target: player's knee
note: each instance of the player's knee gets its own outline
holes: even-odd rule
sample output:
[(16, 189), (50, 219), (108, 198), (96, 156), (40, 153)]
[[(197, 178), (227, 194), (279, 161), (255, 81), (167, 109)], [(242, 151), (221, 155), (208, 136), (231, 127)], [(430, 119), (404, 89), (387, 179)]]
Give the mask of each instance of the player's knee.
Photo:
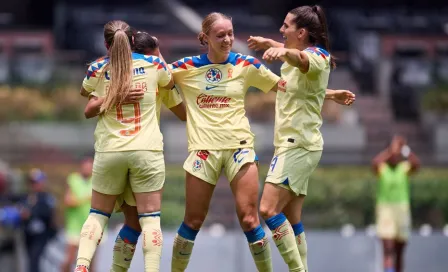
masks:
[(205, 217), (199, 216), (193, 216), (189, 217), (185, 217), (184, 223), (189, 227), (194, 230), (199, 230), (202, 226), (205, 220)]
[(240, 218), (240, 223), (243, 230), (244, 231), (248, 231), (253, 229), (257, 227), (260, 223), (257, 214), (247, 214)]
[(266, 205), (266, 203), (261, 203), (260, 208), (260, 214), (264, 220), (268, 219), (278, 214), (278, 213), (275, 209), (275, 207), (273, 207), (270, 205)]

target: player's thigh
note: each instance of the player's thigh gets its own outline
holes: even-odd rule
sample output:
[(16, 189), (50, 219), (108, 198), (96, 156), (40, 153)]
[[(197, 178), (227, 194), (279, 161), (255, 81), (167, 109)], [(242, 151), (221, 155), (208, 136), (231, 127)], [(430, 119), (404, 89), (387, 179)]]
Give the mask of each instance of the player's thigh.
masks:
[(244, 228), (247, 225), (259, 225), (258, 210), (258, 194), (259, 190), (258, 171), (258, 166), (253, 162), (251, 163), (247, 163), (239, 169), (240, 170), (233, 179), (230, 184), (231, 189), (233, 194), (235, 198), (236, 209), (238, 217)]
[(92, 190), (91, 208), (99, 211), (105, 213), (110, 214), (113, 212), (116, 200), (117, 199), (117, 195), (113, 195), (105, 194)]
[(184, 170), (191, 175), (212, 185), (216, 185), (222, 170), (223, 165), (222, 160), (223, 155), (224, 151), (216, 150), (206, 151), (208, 150), (196, 150), (190, 152), (183, 166)]
[(199, 229), (205, 219), (209, 209), (210, 203), (215, 187), (215, 186), (193, 175), (186, 171), (186, 197), (185, 216), (184, 220), (186, 224), (194, 229)]
[(107, 195), (118, 195), (122, 193), (127, 182), (128, 170), (127, 152), (97, 152), (94, 158), (94, 162), (92, 172), (92, 189), (97, 192)]

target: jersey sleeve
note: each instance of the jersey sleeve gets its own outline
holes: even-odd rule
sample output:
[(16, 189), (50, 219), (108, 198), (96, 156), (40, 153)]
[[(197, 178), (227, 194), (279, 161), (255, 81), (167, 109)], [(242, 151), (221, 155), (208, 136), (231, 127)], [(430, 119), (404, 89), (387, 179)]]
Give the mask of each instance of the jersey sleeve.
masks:
[(100, 69), (97, 62), (93, 62), (88, 68), (86, 74), (83, 81), (82, 86), (86, 91), (90, 93), (95, 90), (97, 86), (100, 79), (101, 75)]
[(175, 87), (170, 90), (165, 89), (161, 89), (161, 93), (165, 94), (162, 97), (162, 102), (167, 108), (171, 108), (176, 106), (182, 103), (183, 101), (181, 96), (176, 87)]
[(270, 91), (280, 80), (280, 77), (274, 73), (261, 63), (258, 59), (254, 58), (254, 64), (247, 66), (249, 70), (247, 74), (246, 80), (249, 85), (257, 88), (266, 93)]
[(308, 56), (309, 60), (309, 68), (308, 73), (313, 74), (318, 73), (326, 69), (330, 64), (330, 58), (331, 56), (325, 51), (321, 49), (317, 48), (308, 48), (303, 51)]
[(164, 62), (160, 60), (160, 62), (157, 67), (158, 83), (159, 86), (161, 87), (165, 87), (171, 81), (172, 77), (172, 75), (170, 71), (167, 67), (167, 66)]

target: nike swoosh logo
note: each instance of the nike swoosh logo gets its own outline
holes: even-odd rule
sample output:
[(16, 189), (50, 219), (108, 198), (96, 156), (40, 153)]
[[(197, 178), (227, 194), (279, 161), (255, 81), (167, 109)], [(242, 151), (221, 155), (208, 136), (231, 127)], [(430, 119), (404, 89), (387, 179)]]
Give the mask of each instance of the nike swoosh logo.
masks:
[(254, 255), (259, 255), (263, 253), (263, 252), (267, 250), (265, 249), (259, 252), (255, 252)]
[(209, 90), (216, 88), (218, 86), (205, 86), (207, 87), (204, 89)]
[(191, 254), (192, 253), (185, 253), (179, 252), (180, 255), (187, 256)]

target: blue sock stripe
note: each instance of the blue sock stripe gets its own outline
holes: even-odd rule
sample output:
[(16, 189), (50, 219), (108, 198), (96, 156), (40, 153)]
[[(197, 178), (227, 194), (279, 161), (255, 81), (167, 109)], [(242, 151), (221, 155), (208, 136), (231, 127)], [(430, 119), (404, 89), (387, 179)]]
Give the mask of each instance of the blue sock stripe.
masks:
[(138, 215), (139, 218), (146, 217), (160, 217), (161, 213), (160, 210), (159, 212), (145, 213), (143, 213)]
[(299, 235), (304, 232), (304, 227), (302, 223), (303, 222), (300, 222), (294, 225), (292, 225), (292, 226), (294, 233), (295, 236)]
[(94, 213), (99, 214), (105, 216), (109, 218), (111, 217), (111, 214), (100, 211), (96, 209), (91, 208), (90, 211), (90, 213)]
[(249, 243), (253, 243), (257, 241), (262, 240), (266, 235), (261, 225), (258, 226), (252, 230), (245, 232), (244, 233)]
[(178, 230), (178, 235), (188, 240), (194, 241), (199, 231), (200, 230), (196, 230), (192, 229), (183, 222), (182, 223)]
[(128, 242), (126, 243), (136, 244), (140, 235), (140, 232), (137, 231), (126, 225), (124, 225), (121, 230), (120, 229), (119, 235), (123, 241)]
[(277, 228), (281, 225), (286, 221), (286, 218), (284, 214), (282, 213), (280, 213), (266, 220), (265, 221), (269, 229), (273, 230)]
[(131, 233), (136, 236), (138, 236), (142, 233), (134, 229), (127, 225), (123, 225), (122, 231), (123, 230), (125, 230)]

